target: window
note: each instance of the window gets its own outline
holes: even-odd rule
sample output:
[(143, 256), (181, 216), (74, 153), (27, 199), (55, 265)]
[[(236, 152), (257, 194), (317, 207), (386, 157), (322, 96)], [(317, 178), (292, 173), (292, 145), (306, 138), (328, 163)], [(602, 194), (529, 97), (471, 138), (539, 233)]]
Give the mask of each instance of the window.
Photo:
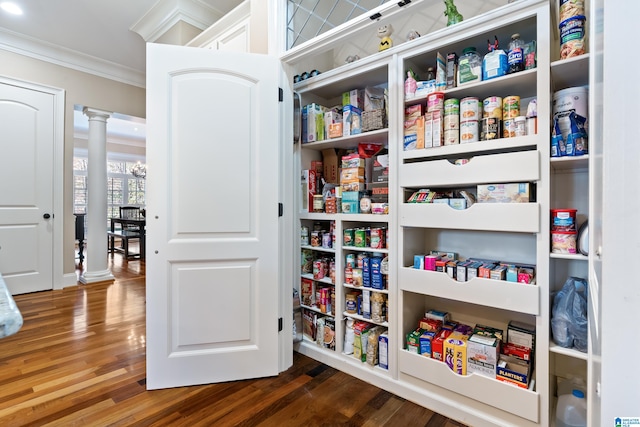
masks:
[[(117, 159), (107, 159), (107, 217), (119, 216), (119, 206), (125, 205), (145, 207), (145, 180), (134, 177), (131, 173), (131, 168), (135, 165), (138, 160), (145, 160), (136, 158), (123, 160)], [(87, 159), (86, 154), (83, 156), (76, 153), (74, 160), (73, 197), (74, 209), (74, 213), (87, 213), (87, 184), (88, 176)]]

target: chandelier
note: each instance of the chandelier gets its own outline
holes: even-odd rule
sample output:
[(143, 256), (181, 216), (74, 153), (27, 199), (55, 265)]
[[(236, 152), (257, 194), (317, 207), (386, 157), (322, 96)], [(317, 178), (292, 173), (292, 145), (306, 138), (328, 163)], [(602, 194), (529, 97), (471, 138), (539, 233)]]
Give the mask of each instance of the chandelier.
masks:
[(141, 179), (145, 179), (146, 177), (146, 165), (138, 161), (131, 169), (131, 172), (134, 177)]

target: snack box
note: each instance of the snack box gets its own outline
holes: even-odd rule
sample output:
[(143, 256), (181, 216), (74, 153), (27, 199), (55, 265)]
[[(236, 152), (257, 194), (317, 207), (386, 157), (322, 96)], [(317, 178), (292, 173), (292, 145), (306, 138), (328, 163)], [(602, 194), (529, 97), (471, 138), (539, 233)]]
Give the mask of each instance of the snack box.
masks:
[(432, 341), (431, 345), (432, 353), (431, 357), (440, 361), (444, 361), (444, 340), (452, 334), (452, 329), (442, 329), (436, 336)]
[[(331, 125), (335, 124), (342, 123), (342, 115), (334, 110), (329, 110), (324, 113), (325, 136), (331, 137)], [(340, 136), (342, 135), (337, 135)]]
[(438, 332), (441, 328), (443, 322), (432, 318), (423, 318), (419, 323), (419, 328), (426, 331)]
[(522, 388), (528, 388), (531, 374), (531, 364), (523, 361), (515, 357), (503, 355), (500, 355), (496, 372), (496, 379), (516, 385)]
[(443, 324), (450, 321), (450, 314), (447, 312), (443, 312), (431, 309), (426, 312), (425, 313), (425, 318), (434, 319), (439, 321)]
[(477, 185), (476, 201), (479, 203), (527, 203), (535, 201), (535, 194), (534, 185), (530, 183), (509, 183), (505, 184), (499, 184)]
[(466, 201), (464, 198), (450, 198), (449, 200), (448, 198), (448, 203), (451, 208), (458, 210), (463, 210), (467, 208)]
[(505, 280), (507, 267), (502, 265), (499, 265), (494, 268), (490, 273), (490, 278), (494, 280)]
[(339, 123), (333, 123), (329, 125), (329, 127), (328, 134), (329, 138), (338, 138), (343, 136), (343, 123), (341, 122)]
[(419, 328), (407, 334), (406, 339), (406, 347), (408, 351), (413, 353), (420, 354), (420, 337), (423, 332)]
[(351, 167), (344, 167), (344, 165), (340, 173), (340, 180), (341, 184), (346, 183), (355, 183), (364, 182), (365, 178), (365, 168)]
[(459, 333), (457, 334), (465, 335), (467, 338), (472, 335), (473, 331), (473, 327), (469, 325), (461, 323), (457, 323), (455, 327), (454, 328), (454, 333)]
[(507, 267), (506, 271), (506, 281), (513, 282), (517, 282), (517, 275), (518, 269), (517, 265), (509, 264), (505, 266)]
[(404, 115), (405, 120), (414, 119), (423, 115), (423, 108), (422, 104), (414, 104), (416, 105), (412, 105), (405, 108), (405, 117)]
[(341, 161), (341, 168), (365, 168), (365, 159), (361, 157), (356, 153), (353, 153), (342, 156)]
[(365, 92), (364, 89), (352, 89), (349, 93), (349, 104), (356, 107), (361, 110), (365, 109), (364, 108), (364, 96)]
[(475, 373), (492, 378), (496, 378), (496, 370), (500, 352), (500, 341), (498, 338), (476, 333), (470, 337), (467, 343), (467, 374)]
[(424, 356), (431, 358), (432, 354), (432, 342), (435, 337), (437, 333), (433, 331), (424, 331), (422, 335), (419, 338), (419, 353)]
[(532, 357), (531, 353), (531, 349), (527, 347), (521, 346), (511, 343), (506, 343), (501, 350), (502, 354), (515, 357), (522, 360), (526, 362), (530, 362)]
[(343, 107), (343, 136), (347, 136), (359, 134), (361, 133), (361, 110), (353, 105), (347, 105)]
[(430, 112), (424, 115), (424, 148), (429, 148), (433, 147), (433, 114)]
[(456, 260), (451, 260), (446, 263), (445, 269), (448, 276), (452, 279), (457, 280), (457, 267), (458, 261)]
[(478, 277), (490, 279), (491, 277), (491, 271), (495, 268), (495, 264), (487, 264), (485, 263), (480, 266), (478, 270)]
[(385, 333), (379, 335), (378, 342), (378, 363), (379, 367), (384, 369), (388, 369), (388, 344), (389, 340), (388, 335), (385, 331)]
[(368, 332), (372, 325), (365, 322), (359, 321), (354, 324), (354, 357), (361, 360), (362, 362), (366, 362), (366, 352), (368, 340)]
[(504, 339), (504, 330), (496, 328), (479, 324), (476, 324), (474, 328), (473, 333), (485, 336), (494, 337), (501, 341), (505, 340)]
[(517, 275), (517, 279), (518, 283), (521, 283), (530, 284), (533, 282), (535, 275), (535, 271), (533, 268), (525, 267), (519, 267)]
[(467, 375), (467, 349), (468, 336), (454, 332), (444, 340), (444, 361), (451, 370), (460, 375)]
[(510, 321), (508, 326), (507, 333), (507, 343), (511, 343), (525, 347), (531, 348), (533, 351), (535, 348), (535, 325), (529, 324), (523, 322), (515, 321)]

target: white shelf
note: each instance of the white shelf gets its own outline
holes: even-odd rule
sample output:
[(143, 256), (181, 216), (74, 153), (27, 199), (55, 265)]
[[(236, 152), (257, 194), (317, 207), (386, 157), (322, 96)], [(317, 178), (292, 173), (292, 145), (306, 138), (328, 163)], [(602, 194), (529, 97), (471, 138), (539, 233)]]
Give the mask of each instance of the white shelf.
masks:
[(551, 341), (549, 345), (549, 351), (552, 353), (558, 354), (578, 359), (588, 361), (588, 353), (582, 352), (573, 348), (568, 348), (562, 347)]
[(301, 250), (307, 249), (308, 250), (318, 251), (319, 252), (334, 253), (336, 252), (334, 248), (328, 248), (320, 246), (316, 246), (306, 245), (302, 246), (301, 244)]
[(447, 159), (408, 163), (401, 165), (399, 173), (399, 186), (405, 188), (429, 188), (435, 186), (448, 186), (513, 182), (525, 182), (536, 181), (540, 179), (540, 160), (538, 151), (523, 151), (510, 153), (486, 155), (471, 157), (468, 163), (459, 165), (453, 163)]
[(550, 162), (551, 166), (554, 171), (579, 171), (588, 169), (589, 161), (589, 155), (583, 155), (581, 156), (555, 157), (550, 158)]
[(460, 394), (537, 423), (539, 418), (540, 397), (538, 393), (490, 378), (475, 374), (465, 376), (459, 375), (450, 370), (446, 364), (437, 360), (403, 350), (399, 352), (399, 371), (427, 382)]
[(456, 210), (445, 204), (419, 203), (402, 203), (399, 210), (399, 225), (405, 227), (438, 228), (513, 232), (534, 233), (540, 232), (540, 207), (538, 203), (476, 203), (467, 209), (463, 210)]
[(303, 143), (302, 147), (306, 149), (321, 150), (329, 148), (340, 148), (345, 149), (357, 147), (359, 143), (364, 141), (374, 143), (386, 144), (388, 139), (388, 128), (365, 132), (360, 134), (336, 138), (313, 142)]
[(584, 261), (588, 261), (589, 257), (581, 254), (568, 254), (554, 253), (550, 253), (550, 258), (559, 259), (573, 260)]
[(587, 53), (582, 55), (552, 62), (550, 67), (552, 84), (553, 91), (561, 90), (569, 87), (584, 86), (588, 85), (589, 81), (588, 74), (590, 54)]
[(301, 278), (309, 279), (314, 281), (317, 282), (332, 286), (335, 286), (333, 282), (332, 283), (330, 278), (315, 279), (313, 278), (313, 274), (301, 274)]
[(526, 284), (481, 278), (475, 278), (465, 282), (459, 282), (450, 278), (446, 273), (426, 270), (421, 270), (408, 267), (399, 268), (398, 282), (400, 290), (431, 296), (480, 305), (535, 315), (540, 315), (540, 288), (534, 284)]
[(329, 221), (334, 220), (364, 222), (389, 222), (388, 215), (382, 214), (342, 214), (344, 213), (333, 214), (309, 212), (304, 211), (299, 213), (299, 218), (303, 220)]
[(460, 156), (461, 159), (477, 153), (502, 153), (526, 148), (535, 147), (540, 143), (540, 138), (536, 135), (529, 135), (527, 136), (508, 138), (502, 138), (494, 140), (466, 143), (412, 150), (402, 151), (400, 155), (402, 160), (407, 161), (407, 160), (424, 159), (435, 157), (443, 157)]
[(388, 328), (389, 325), (388, 322), (376, 322), (371, 319), (368, 319), (360, 315), (353, 313), (349, 313), (345, 311), (343, 314), (344, 317), (349, 317), (358, 320), (384, 327)]
[[(445, 90), (445, 99), (451, 98), (478, 97), (481, 101), (485, 98), (491, 96), (507, 96), (513, 94), (520, 94), (527, 88), (535, 87), (536, 83), (537, 73), (537, 69), (532, 69), (513, 74), (509, 74), (498, 78), (463, 85), (458, 87)], [(405, 99), (405, 105), (410, 105), (424, 102), (429, 94), (426, 94)]]
[(389, 253), (389, 249), (379, 249), (368, 247), (345, 246), (342, 247), (343, 251), (352, 251), (363, 252), (376, 253), (387, 254)]
[(357, 286), (352, 285), (345, 283), (343, 285), (344, 287), (356, 290), (368, 290), (372, 292), (387, 294), (389, 293), (388, 289), (376, 289), (371, 287)]
[(317, 313), (326, 316), (331, 317), (335, 317), (335, 315), (334, 315), (329, 312), (330, 313), (323, 312), (319, 309), (315, 307), (305, 305), (301, 304), (301, 308), (303, 308)]

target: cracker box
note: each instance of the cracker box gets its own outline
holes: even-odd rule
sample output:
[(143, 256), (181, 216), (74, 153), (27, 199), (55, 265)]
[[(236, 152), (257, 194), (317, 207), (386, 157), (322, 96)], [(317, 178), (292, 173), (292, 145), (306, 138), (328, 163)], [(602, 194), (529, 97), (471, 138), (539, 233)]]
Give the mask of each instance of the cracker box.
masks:
[(380, 334), (379, 338), (378, 349), (378, 361), (379, 367), (384, 369), (388, 369), (388, 344), (389, 340), (387, 332)]
[(341, 168), (365, 168), (365, 158), (360, 157), (358, 153), (350, 153), (342, 156), (341, 161)]
[(449, 329), (442, 329), (436, 336), (432, 341), (431, 345), (432, 351), (432, 358), (440, 361), (444, 361), (444, 342), (447, 338), (453, 331)]
[(353, 105), (346, 105), (343, 109), (343, 136), (347, 136), (359, 134), (361, 133), (361, 110)]
[(516, 385), (522, 388), (528, 388), (531, 374), (531, 364), (511, 356), (501, 355), (498, 364), (496, 375), (496, 379)]
[(495, 378), (496, 374), (497, 362), (499, 358), (500, 342), (497, 338), (474, 333), (469, 339), (467, 343), (467, 373), (476, 373), (491, 378)]
[(521, 346), (511, 343), (506, 343), (501, 350), (502, 354), (515, 357), (522, 360), (526, 362), (530, 362), (532, 357), (531, 353), (531, 349), (527, 347)]
[(509, 183), (505, 184), (496, 184), (478, 185), (477, 188), (476, 198), (478, 203), (527, 203), (535, 201), (534, 185), (530, 183)]
[(427, 311), (426, 311), (424, 317), (437, 320), (441, 322), (443, 324), (446, 322), (450, 322), (450, 315), (448, 312), (444, 312), (436, 310), (431, 309)]
[(419, 338), (419, 353), (424, 356), (431, 358), (432, 354), (432, 340), (436, 337), (436, 332), (432, 331), (424, 331), (422, 335)]
[(522, 322), (514, 321), (510, 321), (508, 326), (507, 333), (507, 342), (522, 346), (527, 347), (533, 350), (535, 349), (535, 325), (529, 324)]
[(419, 323), (420, 330), (421, 329), (427, 331), (438, 332), (442, 327), (443, 322), (439, 320), (432, 318), (428, 318), (424, 317), (426, 318), (421, 319)]
[[(324, 115), (325, 136), (331, 137), (331, 125), (336, 125), (334, 124), (342, 123), (342, 115), (336, 111), (330, 110), (332, 111), (326, 111)], [(342, 136), (341, 134), (337, 136)]]
[(345, 183), (364, 182), (365, 178), (365, 168), (351, 167), (343, 167), (340, 173), (340, 180), (341, 184)]
[(420, 354), (420, 337), (423, 332), (419, 328), (407, 334), (406, 339), (406, 347), (408, 351), (413, 353)]
[(465, 335), (454, 333), (444, 340), (444, 361), (451, 370), (460, 375), (467, 375), (467, 345), (468, 337)]
[(364, 96), (365, 92), (364, 89), (352, 89), (349, 93), (349, 104), (356, 107), (361, 110), (365, 109), (364, 108)]

